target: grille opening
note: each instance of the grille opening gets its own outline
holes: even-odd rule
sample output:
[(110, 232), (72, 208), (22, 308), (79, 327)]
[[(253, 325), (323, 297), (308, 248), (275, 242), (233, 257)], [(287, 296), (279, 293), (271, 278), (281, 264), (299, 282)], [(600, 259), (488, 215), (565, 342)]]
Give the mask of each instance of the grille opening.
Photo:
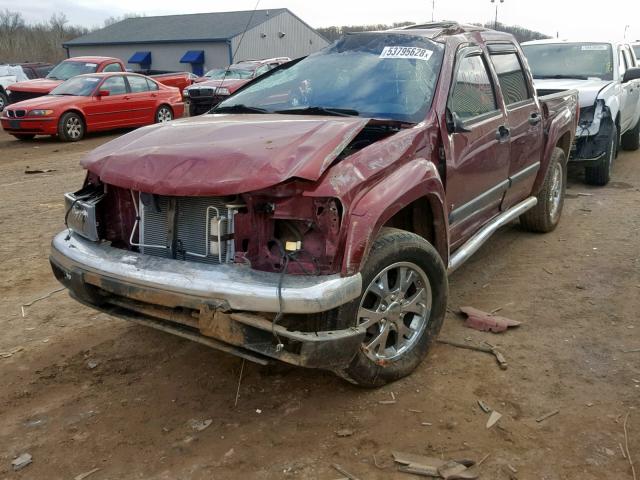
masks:
[(167, 258), (171, 258), (175, 255), (171, 248), (172, 238), (169, 233), (171, 226), (170, 218), (173, 214), (170, 207), (170, 200), (175, 200), (175, 235), (176, 241), (175, 258), (182, 260), (213, 264), (226, 263), (230, 242), (220, 241), (220, 250), (217, 249), (217, 242), (211, 240), (213, 236), (217, 239), (210, 225), (216, 216), (227, 219), (226, 222), (221, 222), (221, 236), (226, 235), (229, 216), (229, 209), (225, 206), (229, 203), (229, 199), (216, 197), (179, 197), (155, 196), (154, 202), (140, 202), (140, 252), (144, 254)]

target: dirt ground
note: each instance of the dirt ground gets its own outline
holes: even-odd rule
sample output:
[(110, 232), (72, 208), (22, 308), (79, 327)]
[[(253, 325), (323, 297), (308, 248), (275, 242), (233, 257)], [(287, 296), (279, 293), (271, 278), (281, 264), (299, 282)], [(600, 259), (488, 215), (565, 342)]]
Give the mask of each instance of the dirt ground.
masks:
[[(234, 405), (242, 361), (197, 344), (96, 313), (59, 292), (26, 308), (23, 318), (20, 306), (58, 288), (47, 261), (50, 238), (63, 227), (63, 192), (79, 188), (84, 175), (78, 164), (82, 154), (117, 135), (96, 135), (78, 144), (64, 144), (46, 138), (24, 143), (0, 133), (0, 353), (23, 347), (11, 356), (0, 359), (0, 479), (70, 479), (98, 468), (88, 479), (334, 479), (342, 477), (330, 466), (336, 463), (360, 479), (408, 479), (412, 476), (397, 472), (390, 455), (394, 450), (453, 458), (482, 459), (481, 479), (632, 479), (630, 466), (622, 453), (624, 417), (629, 413), (629, 449), (640, 467), (640, 351), (623, 353), (640, 348), (640, 153), (620, 153), (613, 180), (607, 188), (585, 187), (576, 171), (572, 173), (561, 226), (550, 235), (524, 233), (516, 223), (503, 229), (451, 278), (450, 309), (440, 338), (479, 344), (488, 341), (502, 348), (510, 367), (501, 371), (492, 356), (437, 344), (421, 367), (410, 377), (378, 390), (360, 390), (326, 372), (245, 364), (238, 402)], [(466, 329), (456, 309), (466, 304), (525, 322), (520, 328), (498, 335)], [(486, 430), (487, 415), (477, 406), (480, 399), (504, 415), (495, 428)], [(33, 455), (33, 464), (14, 473), (10, 461), (25, 451)], [(193, 422), (212, 421), (202, 432), (193, 428)], [(48, 173), (27, 175), (25, 169), (55, 169)], [(538, 423), (538, 418), (557, 409), (559, 414)], [(338, 437), (337, 430), (352, 430), (351, 436)]]

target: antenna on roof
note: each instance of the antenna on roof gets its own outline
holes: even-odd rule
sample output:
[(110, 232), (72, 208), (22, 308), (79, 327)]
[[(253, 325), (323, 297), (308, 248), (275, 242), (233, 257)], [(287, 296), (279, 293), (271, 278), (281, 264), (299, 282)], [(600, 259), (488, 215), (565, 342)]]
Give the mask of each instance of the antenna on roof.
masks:
[(239, 40), (235, 50), (232, 54), (231, 62), (233, 63), (235, 59), (235, 57), (240, 47), (246, 33), (252, 21), (259, 4), (261, 0), (257, 0), (257, 1), (249, 19), (241, 36)]

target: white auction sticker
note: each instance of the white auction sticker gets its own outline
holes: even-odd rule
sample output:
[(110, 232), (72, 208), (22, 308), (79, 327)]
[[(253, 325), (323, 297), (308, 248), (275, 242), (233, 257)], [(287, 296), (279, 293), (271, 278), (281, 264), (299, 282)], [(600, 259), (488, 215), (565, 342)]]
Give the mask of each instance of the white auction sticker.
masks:
[(608, 49), (608, 45), (582, 45), (580, 50), (587, 51), (603, 51)]
[(97, 67), (97, 64), (95, 63), (85, 63), (85, 67)]
[(391, 58), (400, 59), (418, 59), (428, 61), (434, 52), (425, 48), (413, 47), (387, 46), (382, 51), (379, 58), (387, 59)]

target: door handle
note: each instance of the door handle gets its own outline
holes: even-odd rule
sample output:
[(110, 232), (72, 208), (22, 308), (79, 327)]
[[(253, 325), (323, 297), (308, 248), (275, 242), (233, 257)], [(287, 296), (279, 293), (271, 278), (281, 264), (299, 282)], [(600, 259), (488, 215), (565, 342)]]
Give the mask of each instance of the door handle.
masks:
[(156, 98), (157, 96), (157, 94), (153, 93), (152, 92), (151, 97)]
[(124, 96), (124, 98), (123, 96), (124, 100), (128, 100), (131, 98), (128, 96)]
[(539, 113), (538, 112), (534, 112), (530, 115), (528, 120), (530, 125), (534, 126), (538, 125), (541, 121), (541, 117)]
[(496, 139), (500, 142), (504, 142), (508, 140), (510, 136), (510, 130), (506, 127), (504, 125), (500, 126), (496, 132)]

